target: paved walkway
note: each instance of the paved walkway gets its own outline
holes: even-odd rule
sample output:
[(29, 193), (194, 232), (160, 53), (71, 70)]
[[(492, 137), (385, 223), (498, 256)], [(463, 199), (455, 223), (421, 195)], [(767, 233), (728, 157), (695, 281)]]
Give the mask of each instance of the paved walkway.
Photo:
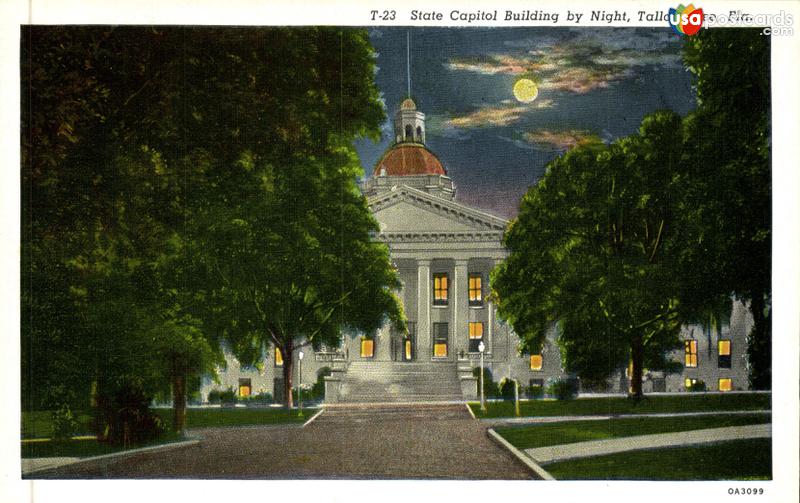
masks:
[(40, 470), (68, 465), (80, 460), (80, 458), (74, 457), (53, 457), (49, 458), (23, 458), (21, 461), (22, 474), (26, 474), (30, 472)]
[(162, 452), (150, 452), (71, 465), (35, 473), (32, 478), (178, 478), (257, 479), (337, 478), (350, 479), (532, 479), (533, 473), (510, 454), (488, 438), (485, 425), (473, 420), (462, 405), (418, 405), (371, 407), (357, 406), (328, 409), (308, 426), (236, 427), (191, 430), (204, 439), (198, 444)]
[(630, 414), (567, 416), (539, 416), (517, 417), (485, 418), (479, 419), (484, 423), (493, 427), (498, 426), (528, 424), (539, 424), (578, 421), (603, 420), (634, 418), (673, 417), (715, 416), (720, 415), (767, 415), (771, 414), (771, 410), (740, 410), (736, 411), (706, 411), (671, 413), (650, 413)]
[(630, 451), (694, 445), (732, 440), (771, 437), (771, 423), (751, 425), (697, 430), (681, 432), (644, 435), (583, 442), (527, 449), (524, 452), (539, 464), (546, 464), (560, 461), (611, 454)]

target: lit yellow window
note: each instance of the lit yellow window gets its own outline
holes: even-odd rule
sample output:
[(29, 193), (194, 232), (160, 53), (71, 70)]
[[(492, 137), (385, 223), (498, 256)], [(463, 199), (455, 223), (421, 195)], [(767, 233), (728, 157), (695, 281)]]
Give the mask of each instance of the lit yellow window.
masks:
[(434, 356), (437, 357), (447, 357), (447, 343), (435, 343), (434, 346)]
[(685, 353), (685, 367), (697, 367), (697, 341), (693, 339), (684, 341)]
[(412, 358), (412, 344), (411, 340), (405, 340), (404, 349), (405, 347), (405, 359), (407, 360), (411, 360)]
[(239, 397), (247, 397), (251, 395), (251, 379), (239, 379)]
[(482, 278), (480, 274), (473, 274), (469, 276), (469, 303), (472, 305), (482, 305)]
[(448, 278), (447, 274), (443, 273), (434, 274), (434, 304), (442, 305), (446, 305), (448, 300)]
[(685, 382), (684, 384), (686, 389), (688, 389), (695, 385), (697, 383), (696, 379), (689, 378), (685, 378)]
[(360, 354), (362, 358), (372, 358), (374, 354), (374, 341), (371, 339), (362, 338), (361, 343), (361, 350)]
[(537, 371), (542, 369), (542, 364), (543, 362), (542, 355), (538, 354), (534, 355), (530, 355), (530, 368), (531, 370), (535, 370)]
[(278, 366), (282, 366), (283, 364), (283, 359), (282, 354), (279, 348), (275, 347), (275, 365)]
[(718, 343), (718, 352), (719, 356), (730, 356), (731, 352), (731, 344), (730, 340), (720, 340)]
[(469, 339), (481, 339), (483, 336), (483, 322), (469, 322)]
[(730, 378), (720, 378), (718, 384), (719, 391), (731, 391), (732, 389), (732, 379)]

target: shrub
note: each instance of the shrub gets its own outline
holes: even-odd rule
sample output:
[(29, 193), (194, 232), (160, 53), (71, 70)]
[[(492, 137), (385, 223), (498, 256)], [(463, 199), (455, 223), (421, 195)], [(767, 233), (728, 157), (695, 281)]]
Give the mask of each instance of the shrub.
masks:
[(499, 386), (499, 395), (503, 400), (508, 401), (513, 401), (515, 393), (514, 386), (515, 388), (515, 381), (511, 379), (506, 379), (504, 378), (501, 382)]
[[(500, 391), (498, 385), (493, 381), (493, 377), (490, 369), (484, 367), (484, 396), (487, 398), (492, 398), (496, 397), (500, 395)], [(474, 367), (473, 370), (473, 376), (480, 379), (480, 367)]]
[[(314, 400), (312, 393), (312, 387), (303, 383), (302, 388), (302, 392), (303, 406), (305, 407)], [(299, 397), (298, 388), (296, 387), (292, 389), (292, 393), (293, 403), (295, 407), (299, 407)]]
[(578, 394), (579, 384), (577, 379), (573, 377), (558, 379), (550, 383), (547, 387), (547, 393), (559, 400), (570, 400), (575, 398)]
[(244, 402), (247, 406), (254, 405), (270, 405), (273, 401), (273, 397), (271, 393), (261, 391), (257, 394), (251, 395), (247, 397), (239, 397), (238, 402)]
[(311, 397), (315, 400), (322, 401), (325, 397), (325, 386), (324, 377), (330, 376), (332, 372), (330, 367), (325, 366), (321, 368), (317, 371), (317, 380), (310, 391)]
[(219, 396), (221, 404), (230, 406), (237, 404), (238, 398), (233, 388), (228, 388), (227, 390), (220, 392)]
[(214, 389), (209, 392), (207, 400), (209, 404), (218, 404), (222, 401), (220, 397), (222, 392), (220, 390)]
[(145, 394), (141, 387), (134, 383), (124, 383), (116, 392), (113, 397), (98, 397), (98, 417), (95, 422), (95, 426), (102, 439), (112, 444), (126, 446), (147, 442), (156, 439), (166, 428), (161, 418), (150, 410), (149, 405), (153, 398)]
[(544, 390), (543, 386), (528, 386), (525, 391), (528, 398), (537, 399), (541, 399), (544, 395)]
[(76, 433), (78, 428), (78, 422), (68, 404), (64, 403), (61, 407), (52, 413), (52, 440), (62, 442), (70, 440)]
[(703, 392), (707, 390), (707, 389), (706, 385), (704, 381), (699, 379), (695, 381), (691, 384), (691, 385), (687, 387), (687, 391), (694, 392)]

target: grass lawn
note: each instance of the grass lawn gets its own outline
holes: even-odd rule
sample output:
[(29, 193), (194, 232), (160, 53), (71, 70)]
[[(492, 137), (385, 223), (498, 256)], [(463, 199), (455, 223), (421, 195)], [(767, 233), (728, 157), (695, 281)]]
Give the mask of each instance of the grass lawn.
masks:
[[(297, 417), (297, 410), (288, 411), (282, 408), (210, 408), (204, 409), (188, 408), (187, 413), (186, 424), (187, 428), (270, 424), (303, 423), (319, 410), (315, 408), (303, 409), (304, 417)], [(22, 438), (49, 438), (52, 433), (51, 411), (23, 411), (22, 416)], [(77, 413), (77, 419), (80, 425), (75, 435), (92, 435), (90, 427), (91, 416), (89, 412)], [(172, 409), (153, 409), (164, 421), (169, 432), (172, 426)]]
[[(647, 396), (639, 402), (623, 397), (584, 398), (564, 401), (546, 400), (533, 400), (520, 402), (520, 416), (559, 416), (582, 415), (604, 415), (660, 413), (705, 412), (740, 410), (770, 410), (771, 395), (767, 393), (751, 394), (721, 394), (688, 393), (680, 396), (671, 395)], [(479, 403), (473, 402), (469, 404), (476, 417), (485, 418), (514, 417), (514, 402), (487, 402), (487, 413), (481, 413)]]
[[(22, 414), (21, 428), (22, 438), (49, 438), (52, 434), (52, 411), (23, 411)], [(91, 430), (90, 425), (92, 417), (90, 412), (76, 412), (75, 415), (79, 425), (76, 435), (91, 435)]]
[(574, 421), (533, 425), (497, 428), (497, 432), (517, 448), (524, 449), (595, 440), (641, 435), (685, 431), (721, 427), (768, 423), (772, 420), (769, 414), (754, 414), (752, 415), (721, 415), (674, 418), (666, 417), (649, 417), (586, 421)]
[[(187, 428), (254, 425), (303, 423), (319, 410), (315, 408), (303, 408), (304, 417), (298, 417), (297, 409), (289, 411), (283, 408), (207, 408), (201, 409), (189, 408), (187, 412), (186, 424)], [(156, 409), (157, 413), (171, 426), (172, 420), (172, 409)]]
[(772, 478), (771, 463), (771, 439), (759, 439), (737, 440), (712, 445), (659, 449), (616, 454), (554, 463), (546, 465), (545, 469), (558, 480), (768, 480)]
[[(221, 408), (195, 409), (187, 409), (187, 428), (276, 424), (302, 423), (309, 419), (319, 409), (304, 409), (304, 417), (298, 417), (297, 410), (288, 411), (282, 408)], [(124, 450), (120, 447), (99, 443), (94, 439), (74, 439), (65, 443), (56, 443), (48, 441), (22, 442), (22, 458), (49, 457), (86, 457), (112, 453)], [(23, 438), (48, 438), (52, 431), (50, 411), (23, 412), (22, 428)], [(135, 447), (141, 447), (172, 442), (181, 439), (171, 431), (172, 423), (172, 409), (153, 409), (164, 420), (167, 429), (156, 442)], [(78, 435), (90, 435), (89, 422), (91, 418), (89, 414), (81, 414), (77, 417), (81, 426)]]
[[(81, 458), (113, 453), (127, 450), (120, 446), (114, 446), (98, 442), (93, 438), (89, 439), (74, 439), (67, 442), (58, 443), (50, 441), (23, 442), (21, 449), (21, 458), (73, 457), (77, 457)], [(156, 441), (145, 444), (133, 446), (132, 448), (138, 448), (184, 440), (176, 434), (170, 432), (166, 432)]]

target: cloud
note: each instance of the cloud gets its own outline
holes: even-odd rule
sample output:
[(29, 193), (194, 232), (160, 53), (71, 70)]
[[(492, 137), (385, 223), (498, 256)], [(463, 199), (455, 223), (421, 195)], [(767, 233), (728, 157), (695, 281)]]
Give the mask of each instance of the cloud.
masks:
[(571, 148), (592, 143), (599, 141), (597, 136), (585, 130), (570, 130), (556, 131), (541, 129), (531, 132), (524, 133), (523, 137), (526, 141), (539, 147), (543, 147), (561, 151), (565, 151)]
[(489, 127), (489, 126), (502, 127), (507, 126), (520, 120), (522, 116), (530, 112), (531, 110), (552, 108), (553, 104), (553, 100), (539, 99), (531, 103), (526, 105), (515, 104), (514, 102), (509, 103), (508, 100), (504, 100), (505, 106), (488, 106), (482, 107), (468, 114), (446, 120), (442, 123), (443, 128), (458, 128), (462, 129), (466, 128)]
[(507, 42), (505, 46), (515, 51), (529, 48), (524, 54), (493, 54), (480, 58), (454, 59), (445, 64), (449, 70), (471, 72), (486, 75), (532, 75), (538, 79), (540, 89), (579, 94), (585, 94), (594, 90), (608, 87), (615, 82), (638, 75), (638, 68), (649, 65), (671, 68), (681, 68), (679, 48), (673, 36), (665, 30), (644, 30), (616, 29), (592, 30), (582, 29), (576, 32), (568, 32), (560, 40), (550, 39), (537, 40), (527, 39)]
[(545, 79), (540, 83), (539, 88), (543, 90), (553, 90), (578, 94), (585, 94), (593, 90), (601, 88), (606, 88), (612, 83), (629, 76), (630, 72), (623, 70), (596, 68), (576, 66), (557, 72)]

